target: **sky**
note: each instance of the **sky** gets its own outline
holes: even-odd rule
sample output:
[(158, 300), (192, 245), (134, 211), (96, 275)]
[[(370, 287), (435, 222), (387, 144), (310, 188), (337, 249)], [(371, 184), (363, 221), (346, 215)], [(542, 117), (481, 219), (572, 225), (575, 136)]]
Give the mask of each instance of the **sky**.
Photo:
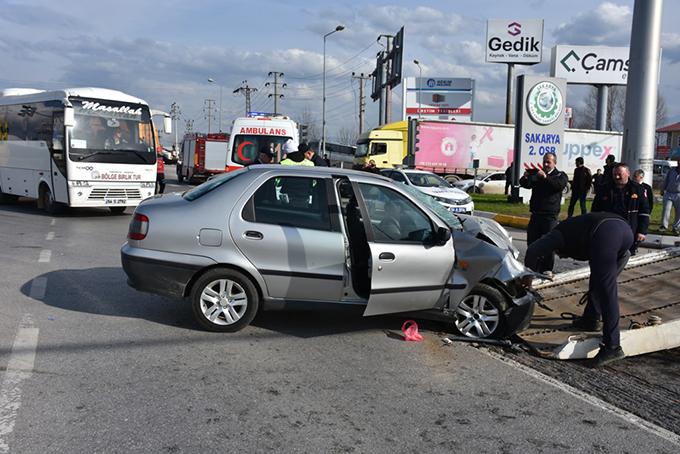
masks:
[[(420, 60), (424, 77), (474, 77), (476, 86), (475, 121), (503, 122), (505, 109), (506, 65), (484, 62), (487, 19), (544, 19), (543, 63), (518, 67), (517, 73), (549, 74), (550, 50), (556, 44), (629, 46), (634, 1), (558, 0), (465, 0), (368, 2), (355, 0), (336, 1), (262, 0), (251, 2), (225, 0), (119, 0), (110, 3), (97, 0), (0, 0), (0, 88), (20, 87), (48, 89), (89, 86), (117, 89), (146, 100), (153, 108), (168, 111), (174, 101), (181, 107), (178, 131), (181, 137), (188, 120), (193, 120), (194, 131), (207, 132), (208, 120), (204, 107), (206, 98), (222, 104), (222, 130), (230, 132), (232, 119), (245, 113), (245, 96), (233, 91), (244, 84), (257, 89), (252, 95), (252, 111), (273, 112), (274, 106), (271, 72), (283, 72), (279, 111), (297, 120), (310, 117), (320, 129), (322, 105), (323, 36), (341, 24), (346, 28), (326, 38), (326, 113), (329, 142), (342, 132), (358, 130), (359, 81), (352, 78), (352, 72), (369, 74), (374, 70), (376, 54), (383, 49), (377, 39), (380, 34), (394, 34), (404, 25), (403, 76), (418, 76), (418, 69), (412, 60)], [(659, 89), (667, 104), (667, 124), (680, 119), (680, 36), (675, 19), (680, 18), (680, 0), (665, 0), (661, 42), (663, 48)], [(569, 86), (566, 105), (577, 107), (582, 104), (588, 87)], [(366, 97), (366, 128), (376, 127), (378, 120), (377, 103)], [(401, 113), (401, 85), (394, 90), (393, 118), (398, 120)], [(211, 122), (212, 133), (219, 129), (219, 116), (216, 112)]]

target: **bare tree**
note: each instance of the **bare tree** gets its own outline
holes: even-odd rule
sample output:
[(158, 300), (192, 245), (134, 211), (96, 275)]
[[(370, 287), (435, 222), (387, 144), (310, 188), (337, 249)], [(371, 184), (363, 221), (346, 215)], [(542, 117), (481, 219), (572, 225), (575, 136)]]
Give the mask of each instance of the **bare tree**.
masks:
[[(626, 99), (626, 87), (622, 86), (610, 86), (607, 101), (606, 130), (619, 131), (623, 131)], [(575, 109), (574, 120), (574, 127), (582, 129), (595, 129), (596, 125), (597, 105), (597, 87), (592, 87), (584, 99), (584, 107)], [(658, 93), (657, 102), (657, 125), (660, 125), (665, 119), (667, 110), (664, 98)]]
[(358, 136), (358, 132), (356, 128), (344, 126), (338, 130), (336, 137), (337, 144), (353, 146), (356, 145), (357, 140)]
[(321, 137), (320, 130), (320, 121), (312, 112), (309, 106), (305, 106), (305, 107), (300, 117), (299, 123), (303, 125), (307, 125), (307, 142), (319, 142)]

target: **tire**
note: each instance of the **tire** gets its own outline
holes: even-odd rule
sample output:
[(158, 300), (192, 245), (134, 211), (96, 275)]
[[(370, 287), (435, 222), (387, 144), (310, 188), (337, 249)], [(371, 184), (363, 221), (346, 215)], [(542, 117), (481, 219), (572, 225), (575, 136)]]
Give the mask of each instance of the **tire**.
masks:
[(116, 215), (120, 215), (124, 213), (127, 207), (123, 206), (111, 206), (113, 207), (109, 207), (111, 214)]
[(53, 215), (59, 213), (61, 210), (61, 205), (55, 201), (52, 193), (49, 187), (45, 185), (41, 186), (39, 195), (40, 199), (40, 205), (48, 214)]
[(456, 182), (461, 181), (461, 178), (455, 175), (446, 175), (444, 178), (446, 181), (452, 184)]
[(506, 298), (499, 290), (489, 285), (480, 283), (474, 287), (470, 293), (460, 302), (453, 312), (453, 325), (457, 332), (463, 336), (473, 338), (489, 338), (496, 339), (503, 338), (507, 331), (507, 322), (505, 315), (508, 305)]
[(192, 289), (190, 298), (194, 317), (201, 327), (209, 331), (220, 332), (236, 332), (249, 325), (257, 313), (259, 306), (259, 295), (255, 286), (246, 276), (239, 272), (227, 269), (214, 269), (207, 272), (197, 280)]

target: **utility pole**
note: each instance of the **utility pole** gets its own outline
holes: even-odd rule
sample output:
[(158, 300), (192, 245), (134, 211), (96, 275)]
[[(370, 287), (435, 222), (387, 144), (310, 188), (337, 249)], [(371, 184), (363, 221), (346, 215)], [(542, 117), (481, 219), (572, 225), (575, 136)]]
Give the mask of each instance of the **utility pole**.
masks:
[(204, 114), (204, 118), (208, 120), (208, 134), (210, 134), (211, 130), (211, 119), (215, 118), (214, 117), (213, 115), (213, 111), (215, 108), (215, 100), (209, 99), (205, 99), (204, 102), (204, 109), (203, 107)]
[(360, 75), (356, 75), (353, 71), (352, 75), (352, 79), (357, 79), (359, 82), (359, 88), (360, 92), (359, 99), (359, 135), (363, 132), (364, 122), (365, 106), (366, 108), (364, 93), (364, 82), (370, 79), (372, 75), (364, 75), (364, 73), (360, 73)]
[(174, 150), (177, 151), (179, 147), (178, 142), (178, 130), (177, 123), (181, 115), (181, 111), (179, 105), (174, 101), (171, 105), (170, 113), (171, 117), (174, 122), (174, 131), (175, 135)]
[(267, 77), (274, 77), (274, 83), (267, 82), (264, 86), (268, 87), (272, 84), (275, 93), (267, 95), (269, 98), (274, 97), (274, 115), (278, 115), (278, 99), (282, 99), (284, 96), (283, 94), (279, 94), (278, 91), (279, 85), (283, 89), (288, 85), (284, 83), (281, 83), (278, 81), (279, 77), (283, 79), (284, 73), (280, 72), (269, 72)]
[(194, 120), (190, 119), (185, 121), (185, 132), (186, 134), (190, 134), (193, 133), (193, 128)]
[(251, 110), (251, 93), (258, 90), (255, 88), (249, 87), (246, 80), (242, 81), (242, 86), (234, 90), (233, 93), (235, 94), (242, 93), (245, 97), (245, 115), (248, 116), (248, 114)]

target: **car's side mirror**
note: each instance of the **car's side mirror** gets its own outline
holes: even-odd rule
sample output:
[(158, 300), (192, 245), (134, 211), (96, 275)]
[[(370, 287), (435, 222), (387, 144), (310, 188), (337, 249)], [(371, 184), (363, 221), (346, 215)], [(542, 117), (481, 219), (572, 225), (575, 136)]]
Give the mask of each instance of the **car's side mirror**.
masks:
[(437, 242), (438, 245), (443, 245), (447, 243), (451, 237), (451, 230), (448, 228), (443, 227), (439, 227), (437, 230), (436, 237), (438, 241)]

